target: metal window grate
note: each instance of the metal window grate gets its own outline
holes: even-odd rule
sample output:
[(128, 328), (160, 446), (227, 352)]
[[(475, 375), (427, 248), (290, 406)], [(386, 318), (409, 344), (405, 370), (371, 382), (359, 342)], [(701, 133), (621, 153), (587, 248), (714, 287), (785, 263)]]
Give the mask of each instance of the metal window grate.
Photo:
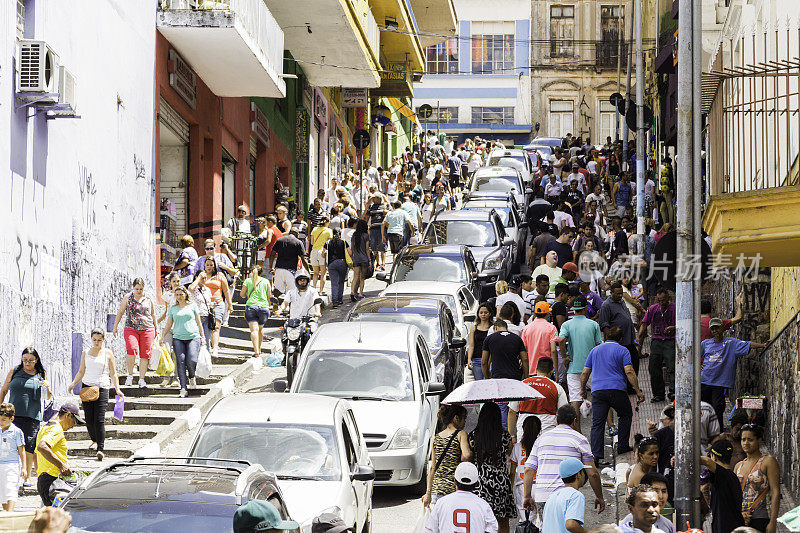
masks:
[(25, 4), (24, 0), (17, 0), (16, 7), (16, 23), (17, 39), (21, 41), (24, 37), (25, 15)]
[(40, 46), (33, 44), (27, 46), (22, 46), (20, 50), (20, 90), (30, 89), (34, 90), (40, 86), (39, 71), (39, 63), (42, 50)]

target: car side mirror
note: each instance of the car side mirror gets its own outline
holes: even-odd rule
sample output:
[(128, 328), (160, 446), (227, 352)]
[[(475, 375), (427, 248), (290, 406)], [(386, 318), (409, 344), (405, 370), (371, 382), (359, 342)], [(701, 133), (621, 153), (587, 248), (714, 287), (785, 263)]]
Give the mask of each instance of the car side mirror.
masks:
[(276, 380), (273, 384), (273, 389), (277, 392), (281, 393), (282, 392), (287, 392), (288, 386), (288, 382), (285, 380)]
[(515, 242), (513, 238), (509, 236), (505, 236), (503, 240), (503, 245), (506, 246), (511, 246), (515, 244)]
[(379, 272), (375, 274), (376, 279), (383, 282), (388, 283), (388, 276), (386, 272)]
[(444, 384), (440, 382), (428, 382), (425, 391), (425, 396), (437, 396), (447, 391)]
[(461, 348), (466, 347), (467, 343), (466, 339), (459, 337), (454, 337), (451, 342), (451, 346), (454, 348)]
[(356, 470), (350, 474), (351, 481), (370, 481), (375, 479), (375, 471), (373, 467), (360, 464), (356, 466)]

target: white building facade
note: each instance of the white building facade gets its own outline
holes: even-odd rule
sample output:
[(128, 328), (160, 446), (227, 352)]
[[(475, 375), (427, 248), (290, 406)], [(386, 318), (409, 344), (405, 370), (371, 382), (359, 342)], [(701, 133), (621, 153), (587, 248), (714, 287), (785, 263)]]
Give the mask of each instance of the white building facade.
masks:
[(429, 103), (434, 109), (434, 115), (426, 121), (420, 118), (423, 129), (438, 131), (461, 140), (477, 136), (493, 140), (498, 139), (510, 144), (527, 144), (531, 137), (531, 86), (529, 72), (529, 63), (531, 24), (531, 0), (507, 0), (501, 3), (472, 0), (455, 0), (454, 4), (459, 22), (458, 36), (426, 49), (426, 72), (421, 82), (414, 84), (414, 108)]
[[(31, 344), (39, 352), (54, 390), (62, 393), (70, 382), (92, 327), (106, 328), (107, 315), (114, 312), (136, 276), (146, 279), (148, 294), (155, 295), (156, 263), (153, 168), (155, 15), (157, 3), (150, 0), (84, 0), (69, 2), (50, 2), (43, 0), (4, 1), (0, 10), (0, 163), (3, 205), (0, 214), (0, 376), (20, 362), (22, 348)], [(28, 47), (23, 59), (19, 49), (27, 40), (44, 41), (36, 49), (50, 58), (38, 74)], [(30, 89), (31, 76), (41, 75), (47, 90), (18, 93), (17, 72), (23, 67), (23, 85)], [(120, 363), (125, 356), (122, 339), (107, 338)], [(68, 103), (46, 107), (30, 101), (50, 98)]]

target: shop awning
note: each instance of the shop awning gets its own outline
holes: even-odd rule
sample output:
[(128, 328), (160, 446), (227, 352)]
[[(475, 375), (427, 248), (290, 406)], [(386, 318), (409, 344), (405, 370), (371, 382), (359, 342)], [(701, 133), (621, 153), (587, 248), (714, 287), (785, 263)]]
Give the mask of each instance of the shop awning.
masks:
[(411, 120), (411, 122), (417, 124), (419, 127), (419, 123), (415, 113), (409, 106), (405, 104), (395, 97), (387, 97), (386, 99), (391, 106), (398, 112), (404, 116)]

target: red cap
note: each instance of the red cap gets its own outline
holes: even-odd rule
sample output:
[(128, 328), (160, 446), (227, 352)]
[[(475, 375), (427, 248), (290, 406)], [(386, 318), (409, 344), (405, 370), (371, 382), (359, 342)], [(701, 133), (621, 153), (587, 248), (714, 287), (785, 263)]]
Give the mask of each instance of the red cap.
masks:
[(580, 273), (576, 264), (572, 262), (567, 262), (562, 266), (562, 270), (570, 271), (576, 274)]

